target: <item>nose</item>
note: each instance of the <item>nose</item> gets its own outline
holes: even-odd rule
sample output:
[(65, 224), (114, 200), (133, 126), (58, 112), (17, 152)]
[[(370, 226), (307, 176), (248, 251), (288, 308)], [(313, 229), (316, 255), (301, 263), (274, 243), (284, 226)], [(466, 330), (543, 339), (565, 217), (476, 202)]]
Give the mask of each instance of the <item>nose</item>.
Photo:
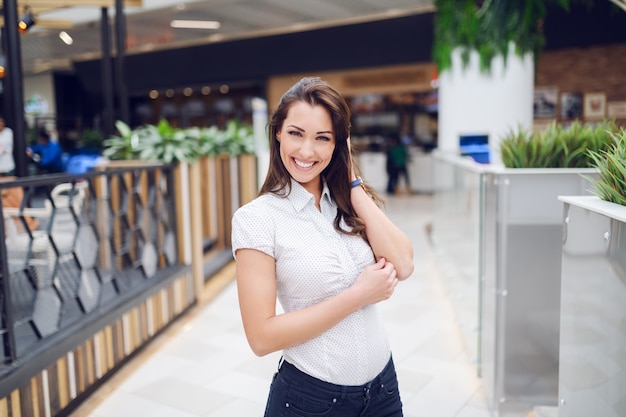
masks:
[(314, 150), (314, 141), (310, 139), (306, 139), (301, 142), (300, 150), (299, 148), (300, 153), (303, 158), (308, 158), (314, 155), (315, 151)]

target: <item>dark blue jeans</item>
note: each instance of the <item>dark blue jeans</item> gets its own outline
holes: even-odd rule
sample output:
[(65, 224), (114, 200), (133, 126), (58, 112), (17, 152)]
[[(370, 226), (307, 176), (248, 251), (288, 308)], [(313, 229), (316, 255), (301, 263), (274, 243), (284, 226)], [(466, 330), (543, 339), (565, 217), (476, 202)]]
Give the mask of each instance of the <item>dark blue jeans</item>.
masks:
[(316, 416), (365, 417), (403, 417), (402, 406), (398, 388), (398, 383), (393, 361), (391, 358), (383, 371), (375, 378), (366, 384), (359, 386), (343, 386), (325, 382), (304, 373), (286, 361), (282, 361), (278, 371), (274, 376), (271, 386), (264, 417), (312, 417)]

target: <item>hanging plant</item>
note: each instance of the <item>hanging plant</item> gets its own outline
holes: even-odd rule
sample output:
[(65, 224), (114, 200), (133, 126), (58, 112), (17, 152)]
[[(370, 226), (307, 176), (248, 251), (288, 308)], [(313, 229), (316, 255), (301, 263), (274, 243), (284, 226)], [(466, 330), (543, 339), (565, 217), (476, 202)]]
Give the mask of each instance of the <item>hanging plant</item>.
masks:
[(467, 66), (472, 52), (478, 52), (480, 71), (489, 73), (493, 59), (497, 56), (502, 56), (506, 61), (511, 43), (515, 46), (515, 53), (522, 56), (530, 52), (534, 53), (535, 60), (546, 42), (542, 30), (548, 3), (555, 3), (568, 11), (570, 0), (434, 0), (437, 11), (435, 17), (435, 31), (433, 51), (433, 59), (440, 73), (452, 67), (452, 55), (455, 50), (459, 49), (463, 65)]

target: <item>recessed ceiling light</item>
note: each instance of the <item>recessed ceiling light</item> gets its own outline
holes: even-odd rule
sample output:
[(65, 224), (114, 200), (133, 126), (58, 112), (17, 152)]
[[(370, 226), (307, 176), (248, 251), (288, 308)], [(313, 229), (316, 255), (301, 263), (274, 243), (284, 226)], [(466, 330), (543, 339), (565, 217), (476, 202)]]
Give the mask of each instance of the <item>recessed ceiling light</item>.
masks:
[(209, 21), (187, 20), (172, 20), (169, 25), (173, 28), (198, 29), (219, 29), (221, 26), (220, 22), (216, 21)]

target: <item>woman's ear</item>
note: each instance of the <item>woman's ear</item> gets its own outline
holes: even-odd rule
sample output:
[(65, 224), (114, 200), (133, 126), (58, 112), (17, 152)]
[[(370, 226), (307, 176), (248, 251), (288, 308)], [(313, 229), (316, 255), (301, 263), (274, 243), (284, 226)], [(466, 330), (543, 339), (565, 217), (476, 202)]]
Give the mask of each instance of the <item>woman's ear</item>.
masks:
[(276, 135), (276, 141), (280, 142), (280, 132), (277, 132)]

